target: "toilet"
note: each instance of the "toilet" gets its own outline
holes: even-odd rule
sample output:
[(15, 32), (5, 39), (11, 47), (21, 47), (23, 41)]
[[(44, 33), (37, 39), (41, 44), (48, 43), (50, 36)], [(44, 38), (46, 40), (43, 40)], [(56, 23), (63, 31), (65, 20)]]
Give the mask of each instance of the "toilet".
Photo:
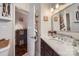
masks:
[(5, 48), (0, 48), (0, 56), (8, 56), (10, 47), (10, 43), (9, 42), (8, 46), (4, 47)]

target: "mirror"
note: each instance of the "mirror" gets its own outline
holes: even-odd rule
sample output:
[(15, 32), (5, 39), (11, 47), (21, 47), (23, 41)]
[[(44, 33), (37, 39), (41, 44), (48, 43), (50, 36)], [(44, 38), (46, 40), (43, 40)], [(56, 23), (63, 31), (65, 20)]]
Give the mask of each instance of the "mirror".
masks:
[(62, 10), (53, 15), (52, 16), (52, 24), (53, 26), (52, 27), (54, 31), (66, 31), (75, 32), (79, 32), (79, 4), (77, 3), (75, 4), (73, 4)]

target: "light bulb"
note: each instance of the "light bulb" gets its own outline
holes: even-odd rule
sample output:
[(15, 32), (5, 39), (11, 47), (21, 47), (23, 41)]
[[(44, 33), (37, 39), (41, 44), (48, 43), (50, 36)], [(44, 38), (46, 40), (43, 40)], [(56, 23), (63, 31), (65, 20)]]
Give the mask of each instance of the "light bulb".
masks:
[(51, 8), (51, 12), (55, 11), (53, 10), (55, 9)]
[(59, 8), (59, 4), (56, 4), (56, 9)]

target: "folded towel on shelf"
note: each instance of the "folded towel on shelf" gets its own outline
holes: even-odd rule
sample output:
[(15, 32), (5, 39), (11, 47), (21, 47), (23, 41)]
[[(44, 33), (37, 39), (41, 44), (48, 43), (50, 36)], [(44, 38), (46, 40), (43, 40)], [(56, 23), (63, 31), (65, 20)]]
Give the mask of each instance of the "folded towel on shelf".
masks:
[(8, 46), (9, 42), (9, 40), (3, 39), (1, 39), (0, 42), (0, 48), (4, 48), (4, 47)]

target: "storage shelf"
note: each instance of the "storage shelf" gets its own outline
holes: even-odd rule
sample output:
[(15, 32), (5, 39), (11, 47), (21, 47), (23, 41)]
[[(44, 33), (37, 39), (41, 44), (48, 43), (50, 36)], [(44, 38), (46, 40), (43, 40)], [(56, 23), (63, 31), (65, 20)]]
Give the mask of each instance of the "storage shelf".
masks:
[(3, 21), (11, 21), (11, 17), (8, 17), (0, 16), (0, 20)]

